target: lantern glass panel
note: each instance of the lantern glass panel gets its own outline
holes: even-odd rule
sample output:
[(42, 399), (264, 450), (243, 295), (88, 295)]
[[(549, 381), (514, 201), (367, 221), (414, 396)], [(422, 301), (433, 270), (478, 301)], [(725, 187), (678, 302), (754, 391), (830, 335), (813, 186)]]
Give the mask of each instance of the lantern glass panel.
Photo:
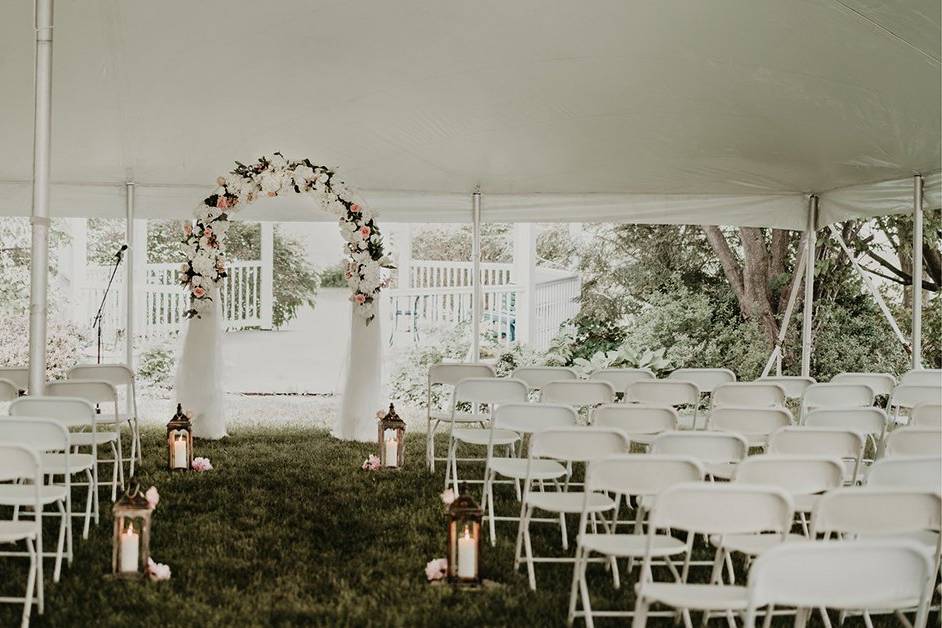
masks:
[(146, 574), (148, 564), (151, 509), (146, 499), (141, 493), (135, 482), (129, 486), (128, 492), (117, 501), (113, 508), (114, 519), (113, 558), (112, 573), (119, 577), (141, 577)]
[(473, 585), (480, 584), (480, 559), (482, 511), (470, 496), (462, 494), (449, 506), (448, 519), (448, 576), (451, 583)]
[(193, 456), (193, 447), (191, 423), (189, 418), (183, 413), (181, 405), (178, 404), (176, 413), (167, 424), (167, 457), (169, 469), (185, 471), (191, 469)]
[(386, 415), (379, 416), (378, 425), (378, 447), (381, 466), (388, 468), (401, 468), (404, 463), (405, 441), (405, 422), (396, 414), (393, 404), (390, 404), (389, 411)]

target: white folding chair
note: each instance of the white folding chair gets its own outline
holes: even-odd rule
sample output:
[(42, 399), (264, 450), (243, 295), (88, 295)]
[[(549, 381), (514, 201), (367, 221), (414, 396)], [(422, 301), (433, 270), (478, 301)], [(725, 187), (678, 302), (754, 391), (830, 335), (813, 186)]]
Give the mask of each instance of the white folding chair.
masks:
[[(105, 414), (106, 419), (100, 420), (99, 408), (96, 407), (95, 421), (98, 426), (96, 435), (91, 437), (76, 435), (74, 443), (87, 446), (91, 440), (103, 441), (107, 438), (109, 443), (113, 444), (112, 452), (116, 457), (111, 460), (104, 459), (98, 460), (98, 464), (113, 462), (118, 471), (110, 483), (112, 489), (111, 500), (116, 501), (118, 489), (125, 486), (124, 460), (122, 451), (121, 424), (114, 421), (112, 417), (119, 416), (118, 396), (115, 388), (110, 382), (85, 380), (47, 382), (45, 393), (51, 397), (67, 397), (83, 399), (93, 404), (109, 406), (111, 413)], [(109, 431), (116, 436), (113, 440), (105, 436)], [(99, 475), (98, 486), (110, 484), (107, 482), (102, 482)]]
[(913, 427), (903, 427), (891, 432), (886, 439), (886, 457), (903, 456), (942, 456), (942, 430)]
[(900, 384), (894, 389), (888, 402), (887, 409), (894, 424), (905, 424), (909, 421), (905, 413), (910, 412), (918, 406), (925, 404), (942, 405), (942, 385), (930, 385)]
[[(557, 461), (546, 459), (533, 460), (531, 464), (526, 457), (495, 457), (493, 450), (493, 442), (489, 442), (485, 474), (485, 483), (483, 495), (483, 506), (484, 518), (488, 520), (491, 544), (496, 545), (496, 521), (520, 521), (518, 516), (497, 516), (493, 487), (498, 477), (508, 478), (512, 482), (517, 493), (517, 500), (522, 499), (519, 483), (527, 478), (527, 467), (529, 463), (531, 477), (539, 483), (550, 482), (554, 483), (568, 475), (568, 468)], [(491, 431), (508, 430), (517, 434), (522, 442), (526, 436), (542, 430), (563, 427), (572, 427), (577, 424), (578, 416), (574, 407), (563, 404), (523, 403), (504, 403), (496, 408), (491, 426)]]
[(12, 401), (16, 399), (20, 396), (20, 390), (18, 386), (10, 380), (0, 379), (0, 402)]
[(10, 520), (0, 520), (0, 543), (17, 543), (23, 540), (30, 563), (28, 572), (25, 595), (21, 597), (1, 597), (0, 602), (11, 603), (23, 603), (23, 611), (21, 617), (21, 628), (27, 628), (32, 606), (37, 603), (39, 614), (44, 613), (44, 599), (42, 581), (42, 526), (40, 517), (44, 504), (43, 472), (38, 452), (21, 444), (0, 441), (0, 481), (27, 482), (23, 484), (1, 486), (16, 486), (18, 495), (8, 496), (0, 489), (0, 505), (9, 506), (16, 508), (30, 508), (35, 515), (33, 521), (24, 521), (17, 518)]
[[(75, 398), (38, 396), (40, 397), (23, 397), (11, 403), (9, 410), (11, 416), (26, 417), (51, 418), (61, 423), (71, 430), (70, 441), (74, 454), (79, 454), (79, 449), (88, 448), (94, 462), (92, 467), (90, 484), (85, 484), (92, 495), (94, 522), (98, 524), (100, 513), (98, 489), (100, 485), (99, 478), (99, 447), (106, 445), (110, 446), (112, 458), (103, 460), (104, 464), (112, 464), (112, 486), (117, 486), (119, 465), (116, 443), (118, 436), (116, 431), (98, 429), (94, 407), (85, 399)], [(83, 538), (87, 538), (88, 526), (87, 521), (83, 529)], [(83, 482), (72, 482), (73, 486), (82, 486)]]
[(595, 408), (592, 413), (591, 424), (600, 427), (607, 427), (620, 429), (627, 434), (632, 442), (649, 446), (659, 433), (678, 430), (678, 414), (671, 406), (656, 406), (640, 404), (627, 404), (617, 403), (601, 405)]
[(785, 544), (770, 550), (757, 559), (750, 570), (745, 618), (745, 628), (755, 628), (759, 608), (768, 607), (764, 626), (769, 627), (774, 605), (796, 607), (800, 610), (795, 625), (804, 628), (812, 608), (831, 608), (842, 612), (872, 605), (882, 608), (904, 608), (918, 606), (914, 628), (922, 628), (926, 625), (928, 602), (926, 582), (931, 576), (932, 570), (929, 557), (919, 545), (904, 540), (799, 542)]
[(683, 430), (663, 433), (654, 438), (650, 452), (656, 454), (690, 456), (701, 462), (708, 476), (712, 478), (730, 479), (734, 473), (736, 465), (748, 456), (748, 442), (739, 434), (714, 431), (695, 431)]
[(134, 370), (123, 364), (91, 364), (75, 366), (67, 372), (67, 380), (80, 380), (105, 381), (112, 384), (119, 394), (123, 392), (125, 396), (125, 413), (113, 416), (99, 415), (98, 420), (102, 422), (119, 424), (127, 422), (131, 430), (130, 475), (134, 475), (136, 464), (141, 463), (142, 457), (135, 378)]
[(888, 373), (858, 372), (845, 372), (834, 375), (831, 379), (831, 383), (852, 384), (861, 384), (869, 386), (877, 396), (889, 396), (897, 384), (896, 378), (892, 374)]
[(18, 389), (19, 393), (25, 393), (29, 388), (29, 371), (28, 367), (5, 367), (0, 369), (0, 379), (6, 380), (12, 382)]
[(913, 369), (903, 374), (900, 379), (900, 385), (931, 386), (938, 387), (942, 386), (942, 369)]
[(757, 379), (754, 383), (774, 384), (780, 386), (784, 393), (786, 399), (800, 399), (808, 387), (816, 383), (815, 378), (804, 376), (789, 376), (780, 375), (776, 376), (768, 376)]
[(722, 407), (743, 407), (758, 408), (762, 407), (771, 408), (785, 407), (786, 398), (784, 388), (776, 383), (768, 383), (764, 381), (758, 382), (740, 382), (722, 385), (716, 388), (711, 396), (711, 410)]
[(873, 464), (867, 477), (867, 486), (880, 487), (898, 487), (942, 493), (942, 457), (936, 456), (885, 458), (878, 460)]
[[(881, 408), (874, 406), (869, 407), (847, 408), (822, 408), (810, 411), (804, 418), (803, 426), (812, 427), (850, 429), (863, 435), (871, 442), (876, 457), (882, 455), (888, 424), (888, 418), (886, 412)], [(862, 461), (868, 463), (873, 461), (863, 459)]]
[(652, 370), (645, 368), (609, 368), (595, 371), (590, 376), (590, 380), (603, 381), (610, 383), (618, 395), (623, 395), (630, 385), (637, 381), (648, 381), (655, 380), (656, 376)]
[(844, 464), (844, 483), (851, 485), (855, 485), (860, 476), (862, 459), (864, 453), (866, 440), (865, 435), (855, 430), (838, 427), (785, 427), (772, 434), (769, 441), (769, 454), (825, 456), (842, 460)]
[[(39, 516), (59, 516), (58, 540), (55, 551), (49, 552), (38, 551), (38, 556), (54, 558), (53, 581), (59, 582), (63, 559), (71, 565), (73, 557), (72, 537), (71, 474), (83, 471), (73, 467), (70, 452), (69, 433), (64, 425), (52, 419), (22, 418), (0, 418), (0, 431), (4, 441), (17, 443), (37, 452), (43, 472), (44, 480), (41, 490), (42, 506), (53, 505), (58, 512), (46, 513), (43, 507), (39, 512)], [(13, 484), (0, 484), (0, 504), (5, 500), (26, 500), (21, 506), (31, 505), (29, 488)], [(26, 556), (24, 552), (0, 552), (0, 556), (7, 555)], [(91, 466), (91, 460), (83, 459), (80, 463), (87, 464), (86, 469)], [(64, 477), (61, 484), (55, 482), (55, 475)]]
[(672, 485), (659, 494), (649, 516), (645, 553), (638, 585), (633, 627), (644, 627), (651, 604), (660, 604), (680, 610), (686, 626), (691, 627), (690, 610), (724, 613), (730, 623), (734, 624), (734, 613), (744, 611), (748, 604), (746, 587), (720, 584), (723, 563), (721, 551), (717, 550), (709, 584), (691, 584), (686, 581), (689, 571), (686, 564), (679, 582), (655, 582), (651, 568), (657, 531), (667, 529), (687, 532), (687, 556), (689, 560), (695, 535), (714, 536), (768, 532), (779, 533), (784, 539), (791, 525), (793, 515), (792, 498), (780, 488), (749, 484), (701, 483)]
[(511, 375), (511, 378), (520, 380), (526, 383), (531, 392), (541, 390), (545, 384), (554, 381), (576, 380), (579, 377), (574, 369), (567, 367), (545, 366), (530, 366), (516, 368)]
[[(584, 504), (588, 504), (591, 496), (597, 494), (640, 499), (645, 497), (652, 498), (671, 485), (701, 481), (705, 475), (701, 464), (690, 457), (623, 454), (590, 463), (586, 473)], [(642, 509), (638, 506), (634, 533), (588, 531), (589, 515), (588, 509), (583, 510), (580, 519), (567, 622), (571, 625), (576, 617), (584, 617), (588, 627), (594, 626), (593, 616), (614, 617), (632, 615), (629, 611), (592, 610), (585, 570), (594, 553), (609, 560), (616, 588), (621, 588), (616, 558), (626, 558), (630, 560), (643, 558), (647, 539), (642, 529)], [(663, 559), (679, 580), (680, 575), (670, 560), (670, 556), (683, 555), (686, 551), (686, 544), (668, 534), (657, 534), (652, 545), (652, 556)], [(577, 607), (580, 601), (582, 610)]]
[(915, 427), (933, 428), (942, 429), (942, 404), (922, 403), (915, 406), (911, 412), (911, 425)]
[[(468, 425), (454, 418), (458, 416), (457, 405), (463, 402), (474, 404), (486, 404), (489, 409), (488, 424), (492, 421), (495, 408), (503, 403), (524, 402), (528, 401), (528, 389), (526, 384), (520, 380), (484, 377), (464, 379), (456, 384), (452, 397), (452, 414), (448, 421), (449, 433), (445, 479), (445, 488), (449, 488), (449, 481), (453, 486), (453, 490), (457, 493), (459, 488), (457, 447), (459, 443), (481, 446), (487, 446), (489, 451), (495, 446), (507, 447), (512, 454), (514, 444), (520, 439), (517, 433), (510, 430), (485, 429), (472, 427), (456, 427), (456, 423)], [(487, 462), (485, 458), (465, 458), (460, 461)]]
[[(678, 411), (678, 424), (681, 429), (697, 429), (700, 398), (700, 390), (694, 383), (675, 379), (671, 380), (639, 381), (630, 385), (625, 394), (625, 401), (632, 403), (660, 406), (669, 406)], [(688, 409), (685, 413), (684, 408)]]
[(750, 447), (765, 449), (768, 445), (768, 441), (771, 434), (779, 429), (792, 425), (792, 415), (786, 408), (754, 407), (752, 408), (721, 406), (713, 409), (708, 418), (707, 429), (714, 431), (738, 433), (745, 438)]
[(435, 456), (435, 444), (434, 440), (437, 429), (441, 423), (453, 420), (458, 422), (482, 425), (488, 421), (488, 415), (479, 413), (472, 407), (471, 413), (465, 412), (452, 413), (450, 409), (452, 404), (448, 401), (448, 409), (444, 410), (437, 408), (433, 402), (433, 396), (436, 391), (446, 386), (452, 388), (460, 381), (467, 378), (496, 377), (496, 373), (493, 367), (485, 364), (469, 363), (443, 363), (430, 366), (428, 372), (426, 408), (427, 412), (427, 434), (426, 453), (429, 472), (433, 474), (436, 461), (448, 459)]
[(564, 404), (573, 406), (579, 413), (584, 407), (587, 413), (593, 407), (600, 404), (610, 403), (615, 400), (615, 390), (611, 384), (606, 381), (598, 380), (564, 380), (546, 383), (541, 391), (540, 402), (545, 403)]
[(681, 368), (673, 371), (667, 376), (666, 380), (678, 380), (691, 382), (696, 385), (701, 394), (711, 394), (717, 387), (722, 385), (736, 382), (737, 380), (735, 373), (729, 369), (723, 368)]
[(818, 383), (810, 386), (806, 389), (801, 401), (801, 407), (799, 421), (803, 425), (805, 416), (812, 410), (820, 408), (848, 408), (873, 406), (875, 395), (872, 388), (863, 384), (823, 383)]
[(524, 484), (524, 493), (515, 551), (515, 570), (519, 569), (521, 561), (526, 563), (530, 588), (536, 590), (535, 563), (555, 562), (559, 563), (574, 562), (574, 558), (538, 557), (533, 554), (529, 526), (536, 510), (557, 514), (559, 518), (563, 551), (569, 548), (564, 515), (587, 512), (595, 526), (601, 513), (614, 511), (615, 500), (605, 495), (592, 494), (585, 503), (583, 491), (569, 491), (565, 485), (559, 492), (535, 491), (533, 485), (535, 478), (530, 473), (536, 467), (535, 462), (542, 459), (551, 459), (563, 464), (586, 463), (616, 454), (627, 453), (630, 447), (630, 441), (625, 433), (613, 428), (577, 427), (548, 429), (532, 434), (529, 446), (527, 472)]

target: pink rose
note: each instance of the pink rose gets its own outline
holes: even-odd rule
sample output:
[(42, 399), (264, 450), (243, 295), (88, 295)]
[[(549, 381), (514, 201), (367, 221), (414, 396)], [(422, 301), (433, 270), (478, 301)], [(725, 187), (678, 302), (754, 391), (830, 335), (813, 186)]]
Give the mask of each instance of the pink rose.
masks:
[(277, 193), (275, 192), (269, 192), (266, 194), (270, 197), (274, 197), (277, 196)]
[(148, 558), (147, 572), (152, 581), (162, 581), (169, 580), (171, 576), (171, 571), (168, 565), (156, 562), (152, 559)]
[(145, 492), (145, 497), (148, 503), (151, 510), (153, 510), (158, 505), (160, 497), (157, 489), (153, 485)]
[(430, 582), (444, 579), (447, 573), (448, 563), (446, 558), (438, 558), (428, 562), (425, 569), (425, 573), (427, 578)]
[(366, 300), (366, 295), (360, 293), (356, 293), (353, 297), (354, 302), (360, 305), (364, 304)]
[(371, 454), (361, 465), (361, 469), (365, 470), (372, 471), (378, 470), (381, 466), (381, 462), (379, 457), (375, 455)]
[(230, 207), (230, 203), (227, 197), (223, 195), (218, 195), (216, 207), (225, 209)]
[(354, 213), (360, 213), (361, 211), (361, 207), (357, 204), (355, 203), (350, 206), (349, 212)]
[(456, 497), (455, 493), (454, 493), (453, 489), (449, 488), (442, 492), (440, 496), (442, 501), (446, 505), (450, 505), (455, 501)]
[(199, 472), (209, 471), (213, 469), (212, 465), (209, 458), (205, 457), (197, 457), (193, 459), (191, 465), (192, 469)]
[(193, 229), (191, 224), (189, 223), (185, 223), (183, 227), (183, 231), (186, 236), (188, 236), (192, 235)]
[(208, 226), (207, 225), (204, 229), (204, 236), (208, 238), (212, 236), (213, 235), (213, 231), (212, 227)]
[(192, 293), (193, 296), (197, 298), (203, 298), (205, 295), (205, 291), (202, 287), (196, 286), (198, 287), (193, 288)]
[(370, 236), (371, 232), (370, 228), (368, 226), (364, 225), (359, 230), (359, 235), (364, 239), (368, 238)]

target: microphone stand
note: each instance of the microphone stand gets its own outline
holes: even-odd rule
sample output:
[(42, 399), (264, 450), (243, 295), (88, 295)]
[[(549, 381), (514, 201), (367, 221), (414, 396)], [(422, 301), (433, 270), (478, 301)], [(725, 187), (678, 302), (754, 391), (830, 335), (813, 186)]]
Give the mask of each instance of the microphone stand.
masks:
[(99, 308), (93, 320), (92, 328), (97, 328), (97, 364), (101, 364), (102, 338), (102, 329), (103, 313), (108, 295), (117, 271), (123, 258), (123, 253), (128, 247), (124, 244), (115, 255), (115, 262), (107, 285)]

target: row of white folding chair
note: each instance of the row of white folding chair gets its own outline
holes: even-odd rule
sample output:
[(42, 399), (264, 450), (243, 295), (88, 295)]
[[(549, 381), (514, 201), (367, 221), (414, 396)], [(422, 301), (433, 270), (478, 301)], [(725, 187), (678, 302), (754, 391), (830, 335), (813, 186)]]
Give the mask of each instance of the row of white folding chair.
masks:
[(929, 385), (901, 384), (894, 388), (887, 405), (888, 412), (894, 424), (906, 424), (911, 422), (911, 415), (915, 408), (923, 405), (942, 406), (942, 384)]
[[(454, 387), (462, 380), (470, 378), (497, 378), (496, 372), (493, 366), (477, 363), (443, 363), (430, 366), (427, 378), (427, 397), (426, 401), (427, 417), (427, 436), (426, 451), (427, 465), (430, 472), (434, 472), (435, 462), (441, 460), (447, 461), (447, 457), (436, 457), (434, 437), (439, 426), (443, 423), (455, 422), (473, 425), (482, 425), (489, 420), (489, 416), (479, 413), (477, 408), (472, 407), (470, 412), (459, 412), (455, 410)], [(436, 387), (452, 386), (451, 397), (445, 410), (437, 409), (433, 402)]]

